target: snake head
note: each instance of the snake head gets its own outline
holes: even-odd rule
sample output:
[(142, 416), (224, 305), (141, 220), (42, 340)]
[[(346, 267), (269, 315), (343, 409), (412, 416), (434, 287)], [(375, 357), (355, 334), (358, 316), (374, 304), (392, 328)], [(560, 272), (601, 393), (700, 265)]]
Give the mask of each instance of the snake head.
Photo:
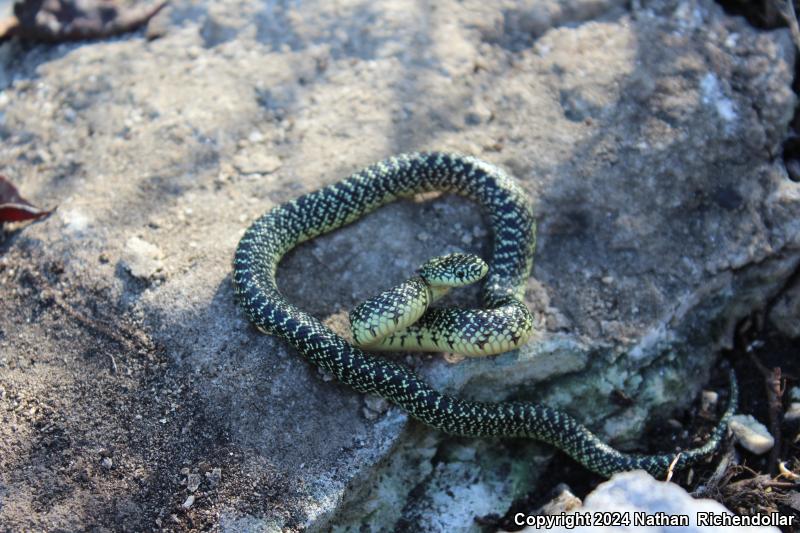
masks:
[(453, 253), (436, 257), (424, 263), (418, 272), (427, 284), (432, 286), (457, 287), (475, 283), (486, 275), (488, 271), (488, 265), (479, 257), (472, 254)]

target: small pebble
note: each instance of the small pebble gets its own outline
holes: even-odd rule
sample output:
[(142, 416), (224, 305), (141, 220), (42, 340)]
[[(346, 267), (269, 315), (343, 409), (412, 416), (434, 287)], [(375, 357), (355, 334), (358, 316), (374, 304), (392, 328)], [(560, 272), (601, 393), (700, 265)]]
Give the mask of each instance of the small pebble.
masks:
[(243, 174), (268, 174), (277, 171), (282, 165), (281, 159), (276, 156), (265, 153), (262, 151), (255, 151), (253, 152), (241, 152), (236, 155), (233, 160), (234, 167)]
[(122, 254), (122, 263), (132, 276), (137, 278), (146, 279), (154, 276), (163, 269), (163, 261), (164, 255), (159, 247), (138, 237), (134, 236), (127, 240), (125, 247)]
[(196, 473), (191, 473), (193, 474), (188, 474), (187, 479), (187, 490), (193, 493), (200, 487), (201, 479), (200, 475)]
[(552, 516), (570, 512), (580, 508), (582, 505), (582, 501), (572, 493), (570, 488), (566, 484), (562, 483), (555, 488), (556, 496), (540, 508), (539, 512), (544, 515)]
[(793, 402), (800, 402), (800, 387), (791, 387), (793, 388), (789, 389), (789, 395), (788, 393), (789, 399)]
[(214, 487), (218, 485), (221, 480), (221, 468), (215, 466), (211, 471), (206, 473), (205, 475), (209, 484), (209, 486)]
[(709, 391), (703, 390), (701, 397), (701, 410), (706, 413), (710, 413), (714, 411), (719, 399), (719, 395), (714, 391)]
[(774, 439), (768, 431), (766, 427), (755, 419), (752, 415), (736, 415), (732, 417), (729, 425), (737, 441), (746, 449), (757, 455), (763, 454), (770, 450), (774, 445)]
[(112, 459), (109, 457), (103, 457), (100, 462), (102, 467), (106, 469), (111, 469), (113, 465)]
[(800, 402), (792, 402), (787, 410), (784, 415), (784, 421), (791, 423), (796, 423), (794, 422), (800, 421)]
[(188, 496), (182, 505), (184, 509), (189, 509), (193, 504), (195, 500), (195, 496), (193, 494)]
[(389, 405), (387, 401), (378, 396), (372, 395), (365, 396), (365, 406), (363, 410), (364, 417), (369, 420), (375, 420), (388, 409)]
[(679, 421), (673, 418), (671, 418), (667, 420), (667, 424), (673, 429), (678, 430), (684, 429), (683, 424)]
[(493, 114), (491, 110), (481, 103), (477, 103), (470, 111), (468, 111), (465, 117), (465, 121), (466, 125), (474, 126), (482, 123), (486, 123), (492, 120)]
[(60, 215), (64, 223), (65, 229), (77, 233), (83, 233), (88, 229), (92, 221), (87, 214), (76, 209), (70, 210), (61, 210)]

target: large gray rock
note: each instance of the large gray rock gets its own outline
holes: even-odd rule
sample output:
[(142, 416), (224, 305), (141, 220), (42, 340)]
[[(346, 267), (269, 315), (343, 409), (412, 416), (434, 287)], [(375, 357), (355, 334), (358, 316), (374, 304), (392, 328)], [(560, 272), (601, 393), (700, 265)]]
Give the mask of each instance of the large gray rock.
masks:
[[(135, 36), (110, 41), (23, 50), (13, 43), (2, 45), (4, 89), (0, 95), (0, 153), (7, 173), (32, 201), (60, 207), (54, 216), (7, 239), (0, 260), (0, 367), (0, 434), (0, 521), (15, 529), (217, 527), (228, 531), (405, 525), (417, 529), (472, 530), (474, 515), (498, 512), (535, 484), (551, 450), (535, 443), (449, 439), (326, 379), (279, 340), (256, 333), (232, 302), (229, 259), (245, 227), (263, 211), (393, 153), (422, 149), (455, 150), (477, 155), (511, 170), (530, 193), (541, 222), (537, 260), (526, 298), (542, 324), (538, 335), (525, 349), (495, 358), (451, 363), (438, 356), (405, 358), (440, 388), (482, 400), (535, 399), (566, 409), (621, 448), (633, 446), (646, 419), (689, 401), (707, 377), (716, 349), (730, 344), (732, 324), (772, 297), (799, 263), (800, 195), (777, 156), (796, 102), (791, 89), (794, 55), (786, 32), (757, 32), (708, 1), (657, 1), (631, 13), (624, 2), (441, 2), (429, 10), (405, 2), (263, 3), (175, 2), (169, 34), (151, 43)], [(287, 297), (342, 332), (346, 329), (345, 313), (360, 300), (404, 279), (429, 256), (456, 249), (484, 254), (490, 249), (481, 216), (466, 200), (446, 196), (391, 205), (332, 235), (316, 239), (288, 256), (277, 274)], [(636, 400), (622, 408), (609, 399), (618, 388)], [(468, 290), (450, 300), (474, 306), (477, 290)]]

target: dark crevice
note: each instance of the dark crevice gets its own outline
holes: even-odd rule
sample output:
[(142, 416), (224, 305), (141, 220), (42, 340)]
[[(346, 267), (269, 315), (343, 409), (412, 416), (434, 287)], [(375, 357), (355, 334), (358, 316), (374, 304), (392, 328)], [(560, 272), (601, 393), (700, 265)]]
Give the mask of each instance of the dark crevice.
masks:
[(776, 7), (776, 2), (773, 0), (717, 0), (717, 2), (724, 10), (728, 15), (744, 17), (751, 25), (759, 29), (769, 30), (787, 26), (785, 21)]

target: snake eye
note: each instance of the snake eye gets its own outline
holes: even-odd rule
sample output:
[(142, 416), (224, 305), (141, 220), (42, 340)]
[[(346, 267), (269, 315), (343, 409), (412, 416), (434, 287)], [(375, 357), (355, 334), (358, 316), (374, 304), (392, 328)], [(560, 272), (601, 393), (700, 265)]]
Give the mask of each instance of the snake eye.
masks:
[(463, 278), (465, 274), (464, 271), (460, 270), (456, 271), (456, 276), (460, 278)]

